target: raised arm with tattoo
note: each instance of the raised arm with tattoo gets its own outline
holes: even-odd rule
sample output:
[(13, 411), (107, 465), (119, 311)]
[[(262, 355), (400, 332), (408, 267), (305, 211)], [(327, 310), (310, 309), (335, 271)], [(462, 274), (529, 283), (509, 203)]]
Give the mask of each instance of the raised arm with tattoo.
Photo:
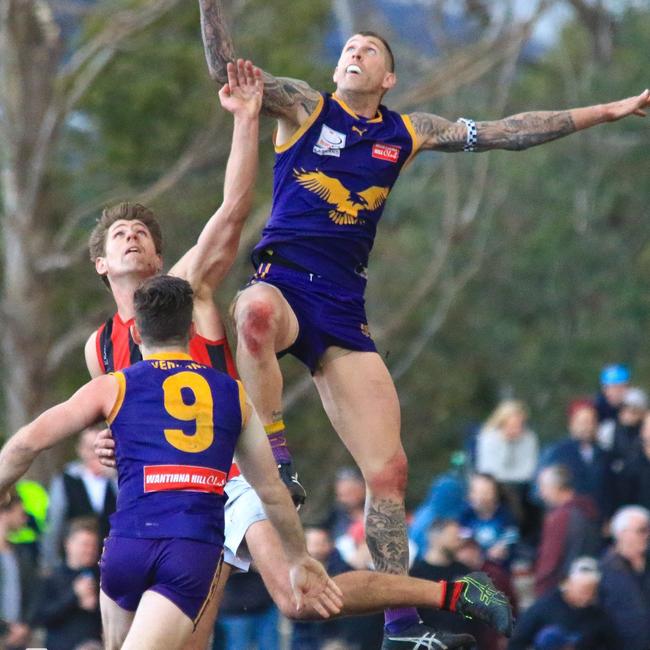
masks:
[(641, 95), (606, 104), (560, 111), (539, 111), (522, 113), (494, 121), (477, 121), (467, 120), (452, 122), (433, 114), (421, 113), (414, 113), (410, 116), (419, 140), (420, 150), (434, 150), (450, 152), (467, 151), (486, 151), (494, 149), (515, 150), (522, 150), (560, 138), (570, 134), (602, 123), (616, 121), (630, 115), (646, 116), (645, 110), (650, 104), (650, 92), (646, 89)]
[[(307, 118), (317, 106), (320, 94), (303, 81), (284, 77), (276, 77), (264, 71), (264, 92), (262, 110), (266, 115), (276, 118), (280, 121), (278, 137), (280, 142), (291, 135)], [(234, 50), (229, 32), (226, 27), (221, 8), (221, 3), (216, 0), (199, 0), (201, 15), (201, 23), (205, 54), (210, 75), (212, 79), (221, 84), (226, 82), (226, 64), (234, 59)]]

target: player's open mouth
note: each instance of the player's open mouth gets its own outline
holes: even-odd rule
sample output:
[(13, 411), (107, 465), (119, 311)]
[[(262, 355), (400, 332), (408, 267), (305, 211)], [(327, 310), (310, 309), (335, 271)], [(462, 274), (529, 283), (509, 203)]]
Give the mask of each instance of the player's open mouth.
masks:
[(126, 250), (125, 255), (127, 255), (131, 253), (140, 253), (141, 251), (139, 247), (131, 247)]
[(362, 72), (359, 66), (354, 64), (347, 66), (346, 71), (346, 73), (359, 74)]

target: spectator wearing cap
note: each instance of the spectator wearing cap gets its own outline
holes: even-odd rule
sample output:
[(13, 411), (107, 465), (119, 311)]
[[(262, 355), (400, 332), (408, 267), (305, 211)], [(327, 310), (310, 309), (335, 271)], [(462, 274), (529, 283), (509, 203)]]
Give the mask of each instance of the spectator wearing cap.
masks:
[(464, 500), (466, 488), (465, 471), (467, 457), (463, 451), (457, 451), (451, 454), (449, 470), (435, 478), (432, 482), (427, 495), (423, 502), (415, 509), (409, 527), (409, 538), (416, 548), (416, 557), (421, 558), (425, 555), (428, 547), (428, 532), (432, 523), (440, 519), (458, 519), (464, 508)]
[(618, 420), (618, 415), (630, 382), (630, 369), (624, 364), (612, 364), (604, 367), (600, 374), (600, 390), (595, 399), (595, 405), (597, 410), (599, 423), (598, 440), (603, 448), (608, 450), (612, 447), (614, 429)]
[(618, 492), (619, 506), (634, 504), (640, 505), (650, 510), (650, 414), (646, 414), (643, 421), (638, 441), (626, 460), (618, 477)]
[(613, 436), (612, 453), (614, 462), (620, 467), (638, 450), (638, 440), (644, 418), (648, 411), (648, 398), (646, 392), (637, 387), (629, 387), (626, 392), (619, 413)]
[(579, 557), (572, 562), (566, 576), (560, 585), (536, 601), (519, 619), (509, 645), (509, 650), (526, 650), (545, 638), (544, 630), (551, 626), (556, 626), (561, 629), (565, 639), (575, 640), (576, 647), (582, 650), (628, 650), (628, 646), (622, 645), (616, 638), (613, 625), (605, 610), (597, 604), (597, 596), (601, 575), (597, 561), (591, 557)]
[(618, 647), (627, 650), (648, 650), (650, 646), (650, 568), (648, 564), (648, 556), (650, 533), (650, 511), (640, 506), (626, 506), (616, 512), (611, 521), (611, 532), (614, 538), (614, 543), (601, 562), (602, 578), (600, 586), (600, 599), (603, 606), (611, 615), (619, 642)]
[(571, 472), (564, 465), (551, 465), (542, 469), (538, 477), (538, 485), (539, 493), (547, 508), (544, 520), (535, 569), (535, 594), (539, 596), (548, 592), (558, 585), (567, 572), (570, 565), (576, 558), (585, 555), (597, 555), (601, 546), (600, 526), (598, 519), (598, 511), (591, 497), (577, 494), (573, 486)]
[(614, 477), (612, 471), (612, 458), (610, 454), (602, 450), (596, 441), (598, 427), (597, 412), (593, 403), (585, 398), (572, 401), (568, 409), (568, 427), (569, 437), (549, 447), (542, 455), (541, 466), (562, 465), (568, 468), (572, 476), (573, 487), (578, 494), (590, 496), (598, 506), (602, 518), (608, 518), (615, 506), (614, 492), (611, 487)]
[(5, 650), (22, 649), (28, 644), (32, 631), (28, 623), (34, 605), (36, 577), (30, 551), (23, 545), (16, 545), (9, 542), (9, 536), (22, 528), (27, 520), (22, 502), (16, 491), (12, 490), (8, 500), (0, 505), (0, 619), (7, 624), (4, 636), (0, 640), (0, 647)]

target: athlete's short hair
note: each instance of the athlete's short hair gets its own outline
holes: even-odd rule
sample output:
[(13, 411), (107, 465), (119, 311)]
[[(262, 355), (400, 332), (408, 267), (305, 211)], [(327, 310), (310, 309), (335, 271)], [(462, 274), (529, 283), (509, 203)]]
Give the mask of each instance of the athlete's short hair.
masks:
[(184, 279), (168, 275), (158, 275), (146, 280), (134, 293), (135, 321), (143, 341), (148, 346), (162, 345), (187, 345), (193, 310), (193, 291), (190, 284)]
[(386, 38), (376, 32), (369, 30), (364, 31), (356, 32), (356, 34), (366, 37), (372, 37), (378, 39), (384, 46), (386, 50), (389, 67), (389, 72), (395, 72), (395, 60), (392, 49)]
[(142, 222), (148, 229), (154, 242), (156, 253), (162, 254), (163, 240), (161, 228), (153, 211), (145, 206), (138, 203), (123, 202), (104, 209), (89, 238), (89, 249), (90, 259), (94, 263), (97, 258), (105, 255), (107, 233), (112, 224), (120, 220), (132, 221), (137, 220)]

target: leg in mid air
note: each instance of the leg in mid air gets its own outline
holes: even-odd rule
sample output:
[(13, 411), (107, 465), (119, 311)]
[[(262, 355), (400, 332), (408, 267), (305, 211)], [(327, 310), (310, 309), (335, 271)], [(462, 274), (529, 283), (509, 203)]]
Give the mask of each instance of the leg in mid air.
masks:
[[(364, 477), (367, 491), (366, 514), (366, 538), (375, 568), (380, 572), (407, 577), (409, 561), (405, 519), (404, 498), (407, 480), (407, 460), (400, 440), (400, 413), (398, 397), (391, 377), (381, 357), (376, 352), (353, 352), (334, 347), (327, 350), (314, 377), (322, 402), (335, 430), (354, 458)], [(387, 605), (385, 612), (386, 626), (383, 648), (404, 648), (406, 644), (436, 639), (448, 644), (447, 633), (434, 631), (422, 624), (414, 607), (419, 601), (411, 600), (410, 607), (405, 603)], [(436, 606), (454, 610), (457, 606), (452, 597), (466, 591), (466, 587), (456, 586), (451, 590), (440, 595)], [(504, 623), (505, 629), (509, 629), (509, 623)]]
[[(395, 575), (370, 571), (351, 571), (335, 576), (334, 580), (343, 593), (343, 607), (340, 615), (362, 615), (393, 608), (424, 607), (449, 610), (484, 621), (502, 633), (510, 634), (512, 625), (511, 609), (506, 597), (495, 589), (487, 576), (474, 574), (454, 583), (434, 582), (410, 577), (406, 575)], [(274, 601), (285, 616), (295, 620), (322, 620), (322, 616), (313, 609), (307, 608), (297, 612), (293, 603), (287, 578), (288, 566), (282, 553), (281, 544), (276, 532), (267, 520), (260, 520), (247, 527), (245, 539), (248, 550)], [(450, 634), (438, 631), (438, 638), (450, 648), (462, 648), (473, 643), (472, 637), (466, 634)], [(429, 628), (419, 633), (432, 634)], [(481, 594), (488, 594), (490, 598), (480, 598)]]
[(212, 636), (216, 620), (222, 600), (227, 581), (231, 574), (232, 570), (232, 566), (224, 562), (222, 566), (218, 580), (205, 608), (201, 617), (195, 627), (190, 637), (183, 646), (183, 650), (207, 650)]
[(167, 598), (154, 591), (147, 591), (142, 596), (124, 643), (121, 647), (124, 650), (159, 650), (163, 647), (167, 650), (181, 650), (192, 633), (194, 623), (186, 614)]
[(276, 354), (292, 345), (298, 334), (298, 321), (291, 307), (278, 289), (261, 281), (243, 290), (235, 301), (234, 310), (238, 339), (236, 358), (239, 372), (267, 433), (282, 479), (287, 485), (296, 505), (304, 503), (305, 494), (292, 469), (291, 456), (287, 447), (282, 408), (283, 379)]
[(126, 610), (121, 607), (100, 590), (100, 605), (105, 648), (108, 650), (119, 650), (122, 646), (126, 638), (134, 618), (136, 612)]

